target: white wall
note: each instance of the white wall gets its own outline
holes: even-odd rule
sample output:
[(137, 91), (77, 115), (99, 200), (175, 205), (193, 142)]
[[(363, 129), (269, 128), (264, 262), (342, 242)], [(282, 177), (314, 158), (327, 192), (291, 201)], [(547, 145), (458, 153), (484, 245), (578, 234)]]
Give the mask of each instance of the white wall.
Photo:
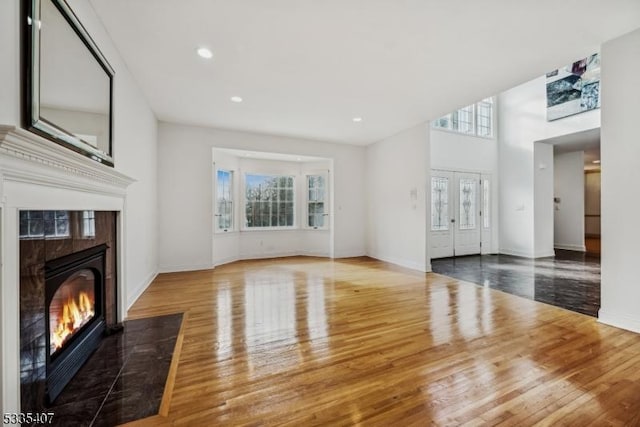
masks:
[(585, 233), (585, 225), (584, 216), (585, 212), (584, 151), (578, 151), (554, 155), (554, 197), (559, 198), (559, 202), (555, 203), (554, 220), (554, 248), (580, 251), (585, 251), (584, 237)]
[(465, 171), (497, 173), (498, 168), (497, 161), (497, 139), (493, 138), (484, 138), (448, 131), (434, 129), (430, 129), (430, 160), (432, 169), (456, 170)]
[[(284, 137), (165, 123), (159, 123), (159, 159), (160, 229), (160, 266), (163, 271), (200, 269), (214, 267), (211, 239), (213, 231), (213, 203), (211, 187), (212, 173), (212, 147), (320, 157), (333, 160), (333, 211), (334, 257), (361, 256), (365, 254), (365, 209), (364, 148), (345, 144), (338, 144)], [(249, 250), (238, 243), (237, 252)], [(236, 250), (233, 242), (229, 242), (231, 252)], [(216, 253), (216, 259), (225, 255)]]
[[(490, 175), (490, 192), (491, 204), (490, 208), (491, 230), (490, 238), (483, 236), (483, 253), (496, 253), (499, 247), (498, 238), (499, 211), (498, 206), (499, 183), (498, 176), (498, 155), (496, 138), (484, 138), (447, 131), (430, 129), (430, 155), (431, 169), (455, 171), (474, 172)], [(485, 246), (488, 239), (490, 243), (489, 247)]]
[(368, 194), (367, 207), (367, 254), (372, 257), (421, 271), (430, 271), (430, 263), (427, 257), (427, 226), (429, 215), (427, 203), (427, 184), (430, 174), (429, 129), (428, 124), (421, 124), (369, 146), (366, 151), (366, 178)]
[[(157, 241), (158, 231), (157, 178), (156, 174), (157, 154), (156, 146), (157, 120), (89, 2), (82, 0), (68, 0), (71, 7), (115, 70), (114, 87), (114, 139), (113, 144), (115, 169), (137, 180), (127, 191), (121, 225), (124, 235), (119, 236), (122, 240), (120, 257), (121, 279), (119, 284), (122, 296), (128, 307), (148, 285), (157, 272)], [(0, 69), (0, 124), (20, 127), (22, 106), (21, 91), (22, 80), (20, 72), (20, 0), (5, 0), (0, 2), (0, 55), (2, 65)], [(79, 201), (55, 208), (64, 209), (78, 203), (86, 208), (103, 194), (83, 192)], [(3, 371), (7, 362), (7, 352), (17, 351), (19, 342), (15, 342), (11, 348), (3, 346)], [(9, 259), (8, 251), (17, 251), (17, 243), (4, 248), (3, 258)], [(30, 192), (37, 194), (48, 191), (48, 187), (34, 186)], [(16, 411), (17, 403), (1, 409)], [(10, 392), (12, 401), (16, 400), (15, 387)], [(15, 325), (3, 325), (3, 342), (6, 335), (4, 329)], [(8, 295), (2, 292), (3, 304), (11, 304), (4, 300)], [(3, 390), (2, 400), (6, 403), (7, 393)], [(2, 377), (3, 389), (8, 380)], [(11, 259), (17, 259), (17, 254), (11, 254)]]
[(0, 2), (0, 56), (1, 60), (0, 73), (0, 124), (14, 125), (20, 123), (20, 114), (21, 110), (20, 97), (21, 82), (20, 77), (20, 36), (19, 27), (20, 19), (19, 14), (20, 4), (20, 0), (4, 0)]
[[(535, 257), (537, 252), (542, 254), (546, 249), (541, 247), (536, 248), (534, 229), (534, 142), (550, 138), (596, 128), (600, 126), (600, 110), (595, 110), (575, 115), (551, 122), (546, 122), (546, 96), (545, 75), (504, 92), (498, 96), (498, 146), (500, 201), (500, 252), (510, 254), (531, 257)], [(543, 222), (551, 224), (553, 211), (545, 211), (545, 215), (550, 217)], [(607, 66), (603, 59), (603, 69)]]
[(553, 201), (554, 187), (553, 146), (546, 143), (538, 142), (534, 144), (534, 257), (541, 257), (554, 256), (554, 210)]
[[(156, 172), (157, 154), (156, 146), (157, 132), (157, 123), (154, 115), (140, 90), (89, 2), (82, 0), (69, 0), (70, 5), (115, 71), (114, 84), (114, 134), (113, 149), (116, 169), (138, 180), (130, 186), (127, 196), (124, 226), (126, 230), (124, 276), (126, 299), (130, 305), (157, 273), (157, 244), (158, 228)], [(0, 124), (21, 125), (21, 105), (20, 88), (22, 83), (20, 75), (19, 16), (20, 0), (5, 0), (0, 3), (0, 55), (3, 64), (0, 68)]]
[(586, 173), (584, 178), (585, 182), (585, 235), (596, 236), (601, 236), (601, 230), (600, 218), (601, 212), (601, 171), (591, 171)]
[[(312, 230), (305, 228), (306, 174), (321, 171), (326, 173), (332, 168), (329, 161), (300, 162), (268, 160), (235, 156), (221, 150), (213, 149), (213, 156), (215, 167), (232, 171), (234, 180), (233, 191), (234, 210), (233, 229), (226, 232), (217, 230), (214, 219), (213, 248), (213, 262), (215, 266), (237, 260), (299, 255), (308, 255), (329, 257), (331, 253), (331, 228), (324, 230)], [(290, 230), (262, 230), (258, 229), (248, 230), (244, 229), (243, 203), (244, 191), (244, 173), (256, 173), (295, 176), (295, 190), (296, 204), (295, 220), (297, 228)]]
[(158, 272), (158, 208), (157, 185), (157, 121), (145, 98), (89, 2), (82, 0), (73, 0), (69, 3), (115, 71), (114, 82), (114, 128), (113, 155), (116, 169), (138, 180), (128, 188), (125, 210), (124, 226), (126, 230), (124, 274), (126, 278), (126, 299), (129, 307), (152, 280)]
[(640, 258), (640, 228), (637, 224), (637, 213), (640, 209), (640, 200), (632, 194), (635, 183), (640, 182), (640, 169), (638, 163), (640, 152), (638, 121), (640, 114), (640, 86), (630, 83), (637, 79), (637, 71), (640, 67), (640, 29), (629, 34), (606, 43), (602, 47), (602, 117), (601, 140), (602, 180), (601, 182), (602, 203), (601, 308), (599, 312), (600, 321), (640, 333), (640, 285), (637, 266)]

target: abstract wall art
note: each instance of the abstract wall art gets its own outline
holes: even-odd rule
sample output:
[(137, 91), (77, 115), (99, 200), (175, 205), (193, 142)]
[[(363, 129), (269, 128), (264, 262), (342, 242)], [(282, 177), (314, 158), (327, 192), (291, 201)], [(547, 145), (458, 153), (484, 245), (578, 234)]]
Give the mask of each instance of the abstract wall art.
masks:
[(551, 121), (594, 109), (600, 108), (600, 54), (598, 53), (546, 74), (547, 112), (547, 121)]

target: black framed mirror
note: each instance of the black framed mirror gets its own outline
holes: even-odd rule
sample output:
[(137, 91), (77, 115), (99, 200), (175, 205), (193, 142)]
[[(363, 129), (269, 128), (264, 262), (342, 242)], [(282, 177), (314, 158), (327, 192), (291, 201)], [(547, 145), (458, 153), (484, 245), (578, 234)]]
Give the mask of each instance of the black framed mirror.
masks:
[(114, 71), (65, 0), (25, 0), (23, 6), (25, 85), (24, 92), (25, 126), (29, 130), (106, 165), (113, 166), (112, 142), (113, 138), (113, 83)]

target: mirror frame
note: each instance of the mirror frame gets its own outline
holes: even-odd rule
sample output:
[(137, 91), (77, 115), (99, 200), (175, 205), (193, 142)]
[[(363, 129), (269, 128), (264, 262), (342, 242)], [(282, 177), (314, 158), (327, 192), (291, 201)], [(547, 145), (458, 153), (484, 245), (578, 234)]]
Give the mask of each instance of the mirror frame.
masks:
[[(77, 17), (65, 0), (28, 0), (23, 2), (23, 28), (24, 46), (23, 51), (24, 77), (24, 116), (25, 126), (28, 130), (103, 164), (113, 167), (113, 81), (115, 72)], [(109, 129), (108, 148), (107, 152), (101, 150), (84, 141), (75, 135), (41, 116), (40, 107), (40, 25), (32, 25), (40, 22), (40, 6), (43, 1), (50, 1), (58, 10), (85, 46), (91, 55), (105, 72), (106, 76), (109, 80), (109, 99), (108, 122)]]

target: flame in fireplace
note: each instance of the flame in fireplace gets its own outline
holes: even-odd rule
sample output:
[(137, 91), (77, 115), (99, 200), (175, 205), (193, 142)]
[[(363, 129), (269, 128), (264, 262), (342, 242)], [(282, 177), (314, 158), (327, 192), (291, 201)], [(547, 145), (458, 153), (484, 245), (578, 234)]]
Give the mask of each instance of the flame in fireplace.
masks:
[(60, 349), (69, 337), (88, 322), (95, 314), (94, 305), (90, 297), (87, 293), (82, 291), (78, 293), (77, 299), (70, 296), (62, 308), (62, 312), (57, 319), (57, 325), (51, 333), (51, 342), (56, 350)]

